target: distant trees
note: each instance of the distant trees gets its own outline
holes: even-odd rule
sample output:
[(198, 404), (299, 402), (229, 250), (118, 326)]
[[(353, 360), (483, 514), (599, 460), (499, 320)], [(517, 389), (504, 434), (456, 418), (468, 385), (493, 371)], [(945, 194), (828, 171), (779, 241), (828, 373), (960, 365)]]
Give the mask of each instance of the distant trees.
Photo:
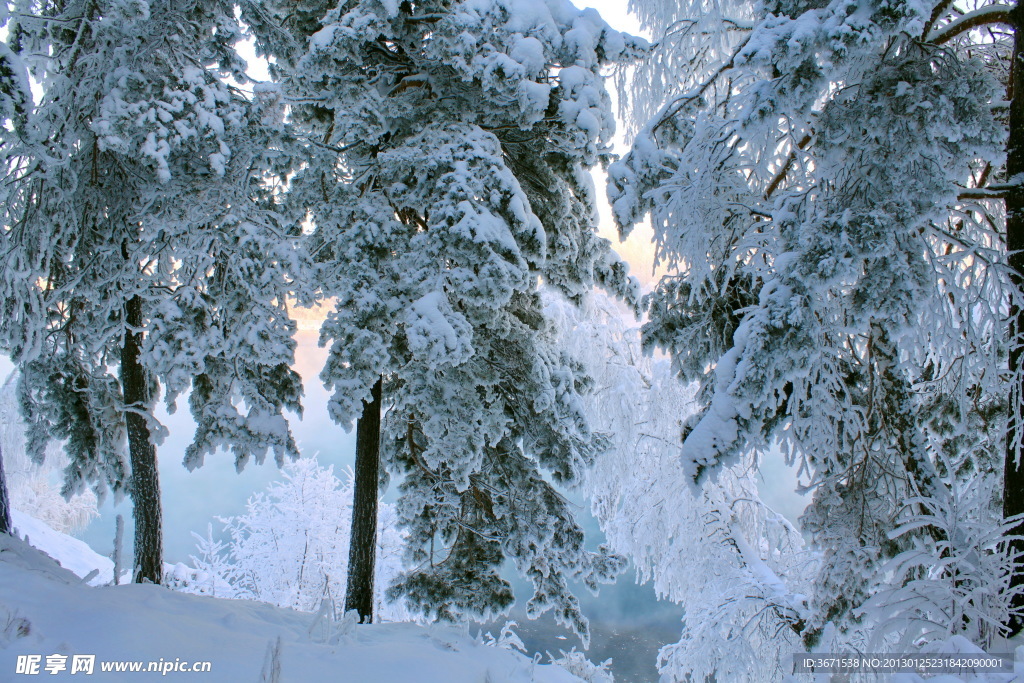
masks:
[[(4, 177), (0, 208), (0, 345), (21, 370), (21, 402), (28, 425), (28, 451), (38, 458), (50, 437), (64, 440), (71, 462), (66, 471), (66, 495), (88, 486), (131, 495), (136, 521), (134, 580), (161, 581), (161, 520), (156, 455), (161, 428), (151, 414), (161, 383), (169, 408), (185, 389), (199, 429), (185, 459), (191, 467), (220, 445), (233, 450), (238, 466), (273, 449), (279, 458), (297, 453), (281, 410), (299, 408), (300, 378), (290, 369), (293, 325), (285, 308), (297, 262), (295, 249), (277, 214), (273, 192), (263, 181), (280, 160), (260, 111), (224, 81), (228, 75), (244, 82), (244, 64), (232, 50), (240, 34), (231, 3), (163, 4), (27, 0), (5, 17), (8, 39), (3, 51), (3, 114), (9, 118), (1, 147)], [(37, 103), (25, 96), (29, 74), (41, 85)]]
[[(647, 300), (646, 345), (667, 350), (682, 380), (697, 382), (700, 410), (683, 425), (682, 465), (697, 492), (758, 451), (777, 442), (808, 480), (814, 495), (801, 525), (822, 554), (806, 611), (775, 611), (781, 627), (797, 632), (808, 648), (847, 644), (893, 645), (963, 633), (982, 646), (1011, 612), (1013, 553), (1001, 539), (1000, 477), (1008, 402), (1017, 406), (1006, 365), (1008, 309), (1022, 296), (1009, 271), (1000, 198), (1006, 137), (1005, 58), (1009, 36), (996, 30), (979, 39), (957, 15), (971, 13), (947, 1), (930, 6), (882, 2), (772, 2), (755, 9), (745, 3), (665, 2), (635, 3), (642, 17), (663, 41), (638, 81), (641, 126), (629, 155), (610, 169), (610, 195), (622, 233), (649, 216), (655, 229), (659, 260), (672, 269)], [(957, 596), (958, 610), (948, 611), (938, 595)], [(898, 594), (887, 591), (885, 577), (896, 577)], [(977, 10), (998, 20), (998, 5)], [(993, 560), (985, 566), (964, 559), (980, 555)]]
[[(250, 498), (244, 514), (220, 520), (228, 537), (224, 542), (197, 536), (199, 555), (193, 558), (197, 576), (183, 589), (189, 592), (258, 600), (307, 612), (316, 611), (323, 600), (328, 600), (340, 611), (350, 568), (347, 560), (353, 492), (353, 474), (345, 473), (340, 481), (331, 469), (320, 466), (315, 459), (300, 459), (284, 466), (281, 479)], [(373, 612), (386, 620), (408, 620), (413, 616), (399, 604), (387, 601), (384, 596), (385, 586), (402, 571), (403, 535), (397, 527), (397, 516), (393, 505), (381, 504), (374, 551), (379, 560), (376, 566), (378, 577), (373, 602)]]
[(411, 569), (393, 587), (416, 609), (443, 619), (500, 614), (512, 601), (511, 589), (498, 570), (507, 557), (535, 585), (529, 613), (555, 608), (556, 618), (584, 634), (587, 627), (567, 583), (574, 576), (593, 588), (622, 569), (625, 560), (604, 551), (588, 552), (569, 505), (551, 482), (573, 485), (602, 445), (583, 417), (578, 395), (587, 386), (583, 370), (554, 341), (538, 295), (539, 279), (577, 299), (596, 282), (628, 298), (633, 287), (605, 241), (595, 237), (594, 193), (585, 170), (607, 158), (606, 142), (613, 124), (601, 66), (640, 55), (643, 43), (610, 29), (592, 10), (580, 11), (563, 1), (458, 3), (435, 1), (393, 3), (365, 0), (338, 4), (272, 5), (247, 19), (277, 63), (297, 131), (309, 144), (309, 162), (293, 177), (288, 201), (312, 222), (311, 252), (319, 264), (317, 280), (337, 302), (321, 333), (331, 352), (321, 377), (334, 392), (329, 410), (341, 425), (365, 418), (372, 389), (383, 377), (381, 450), (385, 469), (401, 477), (400, 518), (409, 531)]

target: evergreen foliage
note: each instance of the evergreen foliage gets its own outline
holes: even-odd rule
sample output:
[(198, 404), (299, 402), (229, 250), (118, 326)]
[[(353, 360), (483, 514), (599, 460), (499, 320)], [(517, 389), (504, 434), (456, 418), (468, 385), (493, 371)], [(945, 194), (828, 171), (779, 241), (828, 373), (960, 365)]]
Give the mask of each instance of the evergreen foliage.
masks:
[(299, 408), (300, 381), (291, 368), (294, 326), (285, 307), (298, 268), (297, 253), (280, 219), (266, 175), (281, 168), (277, 129), (264, 123), (262, 113), (224, 80), (229, 76), (244, 82), (245, 64), (232, 49), (241, 34), (230, 2), (169, 3), (24, 0), (13, 4), (4, 58), (14, 74), (4, 83), (25, 84), (29, 73), (40, 85), (40, 100), (29, 109), (9, 94), (10, 126), (4, 135), (0, 288), (3, 304), (0, 344), (21, 370), (21, 404), (28, 423), (28, 451), (39, 459), (49, 438), (64, 439), (70, 459), (64, 491), (68, 496), (91, 484), (98, 492), (131, 493), (136, 510), (136, 579), (160, 581), (159, 491), (154, 452), (162, 433), (151, 412), (161, 384), (169, 407), (191, 386), (190, 407), (199, 429), (185, 459), (192, 468), (217, 447), (230, 447), (239, 466), (273, 448), (279, 460), (297, 452), (281, 410)]
[(624, 558), (584, 548), (583, 534), (555, 484), (574, 485), (602, 445), (585, 421), (579, 398), (587, 383), (581, 368), (555, 343), (538, 291), (540, 279), (576, 300), (597, 283), (630, 300), (634, 286), (605, 240), (595, 237), (594, 191), (586, 170), (607, 158), (606, 142), (614, 126), (601, 67), (641, 55), (646, 44), (609, 28), (593, 10), (580, 11), (564, 0), (535, 0), (387, 2), (364, 0), (330, 6), (286, 4), (250, 18), (266, 53), (276, 55), (297, 129), (310, 146), (309, 163), (292, 179), (289, 202), (313, 224), (310, 250), (320, 265), (317, 280), (337, 302), (321, 332), (331, 351), (321, 377), (334, 392), (329, 409), (337, 422), (352, 425), (379, 376), (384, 375), (383, 467), (401, 478), (400, 515), (409, 532), (411, 570), (392, 588), (416, 609), (441, 619), (488, 618), (507, 609), (514, 596), (498, 571), (507, 556), (534, 585), (529, 614), (555, 609), (556, 619), (585, 634), (587, 626), (567, 581), (575, 577), (593, 589), (622, 570)]

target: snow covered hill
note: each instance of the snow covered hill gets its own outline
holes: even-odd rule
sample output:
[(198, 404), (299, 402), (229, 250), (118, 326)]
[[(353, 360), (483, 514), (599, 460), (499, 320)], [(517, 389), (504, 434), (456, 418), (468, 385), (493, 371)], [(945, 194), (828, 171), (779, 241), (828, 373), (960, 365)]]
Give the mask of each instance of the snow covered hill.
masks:
[[(0, 535), (0, 681), (88, 680), (101, 682), (183, 680), (234, 683), (311, 683), (343, 681), (442, 683), (577, 683), (582, 680), (558, 666), (537, 664), (517, 652), (487, 645), (457, 627), (390, 624), (362, 626), (253, 602), (187, 595), (154, 585), (89, 586), (75, 573), (106, 560), (55, 532), (45, 533), (32, 518), (19, 516), (17, 526), (34, 543), (46, 544), (67, 569), (23, 541)], [(88, 667), (92, 654), (92, 676), (72, 667)], [(39, 674), (17, 673), (35, 665)], [(142, 670), (129, 673), (136, 664)]]
[(42, 521), (35, 518), (16, 509), (12, 509), (13, 526), (17, 535), (21, 538), (27, 539), (32, 546), (41, 550), (58, 561), (60, 565), (80, 577), (87, 577), (93, 570), (97, 574), (87, 581), (90, 585), (105, 585), (112, 582), (114, 563), (108, 558), (98, 554), (85, 542), (55, 530)]

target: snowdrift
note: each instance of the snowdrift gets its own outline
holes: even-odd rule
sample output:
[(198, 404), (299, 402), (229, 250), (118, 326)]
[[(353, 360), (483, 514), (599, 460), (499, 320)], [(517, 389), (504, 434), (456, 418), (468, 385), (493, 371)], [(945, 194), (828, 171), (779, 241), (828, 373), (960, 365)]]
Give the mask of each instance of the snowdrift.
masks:
[[(0, 535), (0, 681), (60, 680), (123, 681), (174, 681), (315, 683), (341, 681), (384, 683), (501, 683), (577, 683), (581, 680), (558, 666), (539, 664), (516, 652), (486, 645), (462, 628), (394, 623), (363, 626), (259, 603), (183, 594), (155, 585), (89, 586), (77, 572), (89, 573), (97, 564), (109, 571), (108, 560), (29, 519), (19, 516), (16, 526), (34, 543), (47, 543), (61, 564), (22, 540)], [(93, 674), (71, 673), (75, 655), (95, 655)], [(24, 669), (32, 655), (38, 655), (38, 675), (18, 675), (19, 660)], [(209, 671), (190, 671), (185, 668), (208, 662)], [(47, 670), (48, 661), (65, 668), (52, 675)], [(137, 665), (142, 671), (116, 670), (117, 666)]]

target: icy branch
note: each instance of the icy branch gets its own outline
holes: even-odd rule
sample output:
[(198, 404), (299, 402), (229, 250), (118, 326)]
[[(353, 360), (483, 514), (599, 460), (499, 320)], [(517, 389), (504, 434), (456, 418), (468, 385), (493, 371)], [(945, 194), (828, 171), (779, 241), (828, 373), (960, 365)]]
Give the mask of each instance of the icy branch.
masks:
[[(796, 159), (796, 149), (790, 152), (785, 163), (773, 179), (769, 185), (765, 192), (765, 198), (769, 200), (784, 180)], [(804, 150), (811, 141), (812, 137), (809, 133), (803, 137), (797, 144), (797, 149)]]
[(1012, 6), (1003, 4), (991, 4), (968, 13), (946, 25), (931, 32), (927, 38), (927, 42), (941, 45), (963, 33), (977, 27), (992, 24), (1009, 24)]
[(763, 589), (765, 600), (779, 608), (781, 614), (795, 629), (800, 622), (804, 621), (802, 613), (806, 610), (806, 600), (804, 596), (792, 593), (781, 578), (763, 561), (747, 540), (738, 523), (734, 520), (730, 525), (730, 537), (738, 552), (743, 563), (750, 572), (754, 580)]
[(957, 195), (958, 200), (983, 199), (1005, 199), (1010, 190), (1020, 187), (1019, 183), (1011, 183), (1009, 184), (991, 185), (986, 187), (972, 188), (966, 188)]

